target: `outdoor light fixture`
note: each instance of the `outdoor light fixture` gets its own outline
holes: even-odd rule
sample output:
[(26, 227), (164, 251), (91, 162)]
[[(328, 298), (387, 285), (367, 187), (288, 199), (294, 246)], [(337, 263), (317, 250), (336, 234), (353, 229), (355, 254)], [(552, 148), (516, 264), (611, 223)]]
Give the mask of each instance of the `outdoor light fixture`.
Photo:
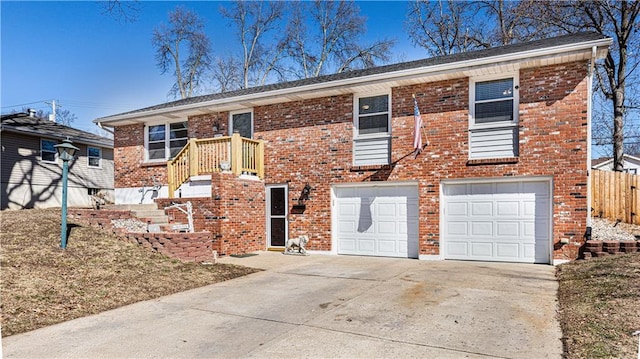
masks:
[(55, 145), (59, 158), (63, 161), (62, 184), (62, 207), (61, 230), (61, 248), (65, 250), (67, 242), (67, 193), (68, 171), (68, 162), (73, 159), (75, 154), (80, 149), (72, 145), (73, 142), (68, 138), (62, 141), (62, 144)]

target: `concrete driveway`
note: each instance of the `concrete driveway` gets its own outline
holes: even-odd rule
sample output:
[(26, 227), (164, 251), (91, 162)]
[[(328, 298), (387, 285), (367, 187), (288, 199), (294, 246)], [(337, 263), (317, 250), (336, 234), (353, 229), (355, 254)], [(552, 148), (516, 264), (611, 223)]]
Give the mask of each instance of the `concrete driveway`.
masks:
[(70, 358), (172, 357), (189, 358), (237, 357), (276, 358), (318, 357), (343, 357), (504, 358), (560, 358), (562, 353), (561, 332), (556, 317), (556, 283), (552, 266), (475, 262), (447, 261), (432, 262), (402, 259), (314, 255), (304, 257), (262, 252), (257, 256), (242, 258), (224, 258), (223, 262), (265, 268), (264, 272), (71, 321), (23, 334), (3, 338), (3, 356), (7, 358), (63, 357)]

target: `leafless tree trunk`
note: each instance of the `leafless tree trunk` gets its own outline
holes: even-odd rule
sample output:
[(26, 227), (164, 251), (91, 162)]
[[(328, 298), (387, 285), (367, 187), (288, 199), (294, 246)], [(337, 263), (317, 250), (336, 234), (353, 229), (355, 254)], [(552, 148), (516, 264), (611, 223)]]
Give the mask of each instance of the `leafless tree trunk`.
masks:
[[(174, 11), (169, 13), (169, 25), (162, 24), (154, 30), (152, 43), (156, 50), (156, 56), (157, 64), (163, 74), (173, 68), (175, 78), (175, 82), (170, 92), (175, 98), (178, 93), (181, 99), (191, 97), (199, 89), (202, 76), (209, 67), (211, 62), (210, 51), (210, 42), (204, 31), (204, 26), (198, 15), (191, 11), (178, 6)], [(184, 56), (186, 51), (186, 59)]]
[(326, 73), (347, 71), (352, 69), (365, 68), (375, 66), (380, 62), (384, 63), (389, 61), (390, 51), (395, 41), (386, 39), (376, 41), (370, 44), (363, 44), (361, 37), (366, 31), (365, 18), (359, 14), (359, 9), (353, 1), (321, 1), (317, 0), (312, 3), (298, 3), (288, 30), (291, 40), (288, 47), (289, 57), (299, 66), (296, 71), (297, 76), (302, 78), (315, 77)]
[(236, 1), (231, 9), (221, 8), (222, 15), (227, 18), (235, 25), (242, 48), (242, 87), (247, 88), (254, 84), (262, 85), (266, 82), (271, 72), (278, 70), (279, 62), (284, 53), (283, 35), (274, 34), (273, 38), (280, 39), (275, 41), (275, 45), (267, 44), (265, 39), (266, 33), (273, 33), (279, 30), (279, 21), (283, 19), (284, 2), (274, 2), (254, 1), (250, 2)]
[(612, 109), (613, 125), (611, 136), (613, 147), (613, 170), (622, 171), (624, 167), (623, 157), (624, 151), (624, 125), (630, 100), (626, 98), (628, 81), (632, 77), (640, 62), (638, 56), (629, 56), (629, 46), (637, 52), (639, 39), (636, 30), (639, 25), (638, 16), (640, 9), (640, 1), (620, 1), (614, 0), (572, 1), (558, 2), (546, 1), (542, 2), (527, 0), (528, 6), (534, 10), (530, 12), (532, 18), (543, 28), (549, 31), (572, 32), (590, 30), (613, 38), (614, 43), (603, 63), (598, 65), (596, 75), (598, 89), (608, 100)]

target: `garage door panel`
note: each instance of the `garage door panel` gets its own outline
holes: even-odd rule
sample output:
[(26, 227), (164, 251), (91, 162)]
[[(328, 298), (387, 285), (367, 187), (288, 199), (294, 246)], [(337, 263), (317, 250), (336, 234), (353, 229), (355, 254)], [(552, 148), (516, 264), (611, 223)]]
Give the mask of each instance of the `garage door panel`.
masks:
[(497, 183), (496, 185), (495, 192), (503, 194), (515, 194), (521, 192), (521, 187), (520, 183), (514, 182), (507, 182), (503, 183)]
[(398, 210), (398, 205), (395, 203), (376, 203), (376, 208), (375, 212), (378, 217), (389, 217), (394, 218), (398, 216), (399, 215)]
[(465, 202), (449, 202), (451, 203), (447, 203), (446, 211), (448, 215), (452, 217), (455, 216), (462, 216), (466, 217), (468, 214), (468, 204)]
[(377, 232), (378, 234), (387, 235), (395, 235), (393, 234), (399, 233), (395, 222), (393, 221), (387, 221), (379, 220), (381, 221), (376, 221), (378, 228), (377, 227)]
[(356, 232), (356, 224), (352, 221), (339, 221), (338, 228), (338, 229), (341, 233), (348, 234), (355, 234)]
[(351, 253), (355, 252), (356, 248), (356, 242), (355, 238), (349, 237), (343, 237), (338, 246), (340, 251)]
[(466, 227), (470, 224), (467, 222), (457, 222), (451, 221), (446, 224), (447, 228), (447, 233), (451, 236), (468, 236), (469, 234), (468, 227)]
[(550, 201), (550, 181), (531, 181), (518, 181), (487, 183), (443, 184), (443, 214), (442, 236), (445, 258), (455, 259), (488, 260), (524, 262), (548, 262), (550, 253), (550, 228), (551, 224)]
[(480, 257), (483, 257), (488, 258), (493, 256), (493, 243), (489, 242), (471, 242), (470, 248), (471, 250), (470, 256)]
[[(382, 256), (405, 257), (418, 257), (418, 196), (417, 185), (403, 185), (401, 186), (354, 187), (339, 187), (335, 189), (335, 203), (334, 208), (337, 212), (334, 220), (339, 254), (369, 255)], [(345, 241), (350, 243), (343, 246)]]
[(520, 245), (516, 243), (507, 243), (501, 242), (496, 244), (496, 256), (499, 258), (512, 258), (520, 256)]
[(378, 247), (378, 251), (380, 255), (386, 255), (391, 256), (397, 253), (399, 253), (397, 246), (396, 248), (397, 242), (392, 240), (378, 239), (380, 240), (377, 240)]
[(495, 236), (502, 239), (504, 237), (513, 238), (517, 240), (520, 236), (520, 222), (514, 221), (510, 222), (506, 221), (497, 221), (496, 224), (496, 231)]
[[(493, 202), (489, 201), (485, 202), (472, 202), (471, 205), (471, 215), (474, 216), (492, 216), (493, 214)], [(465, 202), (465, 206), (467, 205)]]
[(472, 222), (471, 225), (471, 236), (493, 236), (493, 222)]
[(468, 246), (469, 248), (469, 242), (463, 242), (452, 240), (447, 243), (447, 253), (452, 257), (450, 258), (464, 257), (468, 257), (469, 255)]
[(470, 193), (474, 195), (486, 194), (490, 194), (494, 192), (493, 185), (492, 183), (485, 184), (481, 184), (477, 183), (476, 184), (472, 184), (470, 185), (471, 189)]
[(375, 241), (371, 238), (359, 238), (357, 241), (357, 249), (358, 253), (372, 254), (375, 253)]

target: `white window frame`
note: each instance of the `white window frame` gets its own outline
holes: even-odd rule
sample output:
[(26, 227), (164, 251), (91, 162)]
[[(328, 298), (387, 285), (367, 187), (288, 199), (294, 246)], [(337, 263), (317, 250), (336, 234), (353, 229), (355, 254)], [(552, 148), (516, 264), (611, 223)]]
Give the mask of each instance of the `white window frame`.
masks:
[(234, 115), (243, 114), (249, 113), (251, 117), (251, 126), (250, 124), (251, 137), (249, 138), (253, 139), (254, 135), (254, 112), (252, 107), (251, 109), (247, 109), (232, 111), (229, 112), (228, 124), (229, 132), (229, 136), (232, 136), (234, 131), (233, 126), (233, 117)]
[[(469, 82), (469, 137), (468, 141), (469, 145), (469, 156), (471, 157), (472, 153), (471, 144), (471, 135), (474, 130), (485, 130), (511, 128), (517, 127), (519, 122), (519, 71), (513, 71), (498, 74), (470, 77)], [(479, 83), (507, 79), (512, 79), (513, 83), (513, 95), (511, 98), (513, 101), (513, 117), (512, 121), (500, 121), (475, 124), (476, 84)], [(478, 101), (484, 103), (496, 101), (503, 101), (510, 98), (499, 98), (501, 99)], [(518, 148), (514, 148), (514, 153), (519, 153)], [(519, 146), (518, 141), (515, 141), (514, 146)]]
[[(392, 99), (392, 94), (390, 89), (385, 91), (366, 93), (362, 93), (354, 94), (353, 99), (353, 146), (352, 165), (356, 166), (365, 165), (373, 165), (371, 164), (358, 163), (356, 160), (356, 146), (358, 141), (374, 140), (378, 139), (379, 140), (386, 139), (388, 142), (388, 150), (386, 162), (377, 163), (376, 165), (388, 165), (391, 160), (391, 143), (392, 123), (391, 119)], [(387, 131), (369, 134), (359, 134), (360, 130), (360, 119), (359, 104), (361, 98), (378, 97), (381, 96), (387, 96), (388, 107), (386, 112), (387, 116)], [(373, 116), (382, 114), (385, 112), (379, 112), (377, 113), (367, 114), (367, 116)]]
[[(102, 168), (102, 150), (100, 147), (88, 146), (87, 147), (87, 167), (92, 168)], [(95, 156), (90, 156), (90, 149), (94, 149), (98, 150), (99, 154), (97, 157)], [(91, 164), (90, 162), (91, 158), (99, 158), (98, 159), (98, 165), (96, 166)]]
[[(49, 163), (57, 163), (58, 158), (57, 151), (57, 150), (52, 151), (45, 151), (43, 148), (43, 142), (46, 141), (54, 143), (54, 146), (58, 144), (58, 142), (54, 140), (50, 139), (42, 138), (40, 140), (40, 159), (42, 162)], [(45, 152), (54, 154), (54, 160), (45, 160), (43, 154)]]
[[(354, 125), (354, 133), (353, 135), (354, 139), (366, 139), (370, 138), (391, 137), (391, 92), (386, 90), (385, 92), (373, 93), (366, 93), (358, 94), (354, 95), (353, 107), (354, 119), (353, 117)], [(383, 132), (371, 134), (360, 135), (359, 132), (359, 100), (362, 98), (377, 97), (385, 95), (388, 97), (387, 122), (387, 132)], [(366, 115), (371, 116), (379, 114), (382, 114), (382, 112), (379, 113), (369, 114)]]
[[(188, 123), (187, 119), (181, 119), (176, 121), (164, 122), (154, 122), (146, 123), (144, 129), (144, 150), (145, 162), (151, 163), (160, 162), (165, 162), (171, 159), (170, 150), (170, 124), (178, 123), (187, 122), (187, 137), (184, 138), (189, 140), (188, 133)], [(164, 144), (165, 154), (164, 158), (158, 159), (149, 159), (149, 127), (159, 126), (161, 125), (165, 126), (165, 135)]]

